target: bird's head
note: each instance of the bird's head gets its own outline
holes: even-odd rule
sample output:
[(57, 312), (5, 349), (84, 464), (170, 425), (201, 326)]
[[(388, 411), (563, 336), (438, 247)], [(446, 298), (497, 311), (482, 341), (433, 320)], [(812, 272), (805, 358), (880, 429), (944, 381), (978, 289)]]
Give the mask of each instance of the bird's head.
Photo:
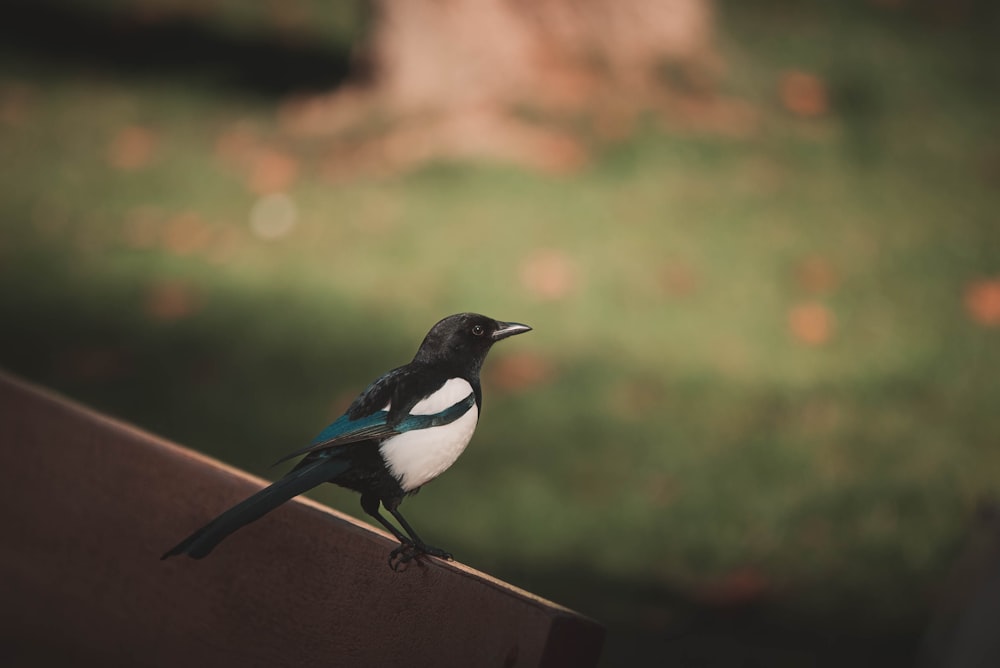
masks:
[(461, 313), (444, 318), (434, 325), (426, 336), (415, 357), (415, 361), (434, 362), (448, 361), (460, 364), (471, 364), (477, 371), (486, 355), (494, 343), (508, 337), (530, 331), (531, 327), (519, 323), (498, 321), (483, 315), (472, 313)]

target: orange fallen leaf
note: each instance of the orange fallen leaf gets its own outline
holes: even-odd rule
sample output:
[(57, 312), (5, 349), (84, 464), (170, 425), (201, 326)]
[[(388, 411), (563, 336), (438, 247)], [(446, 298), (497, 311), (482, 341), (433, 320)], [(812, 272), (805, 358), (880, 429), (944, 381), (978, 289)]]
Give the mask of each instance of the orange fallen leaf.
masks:
[(541, 132), (531, 138), (535, 141), (524, 140), (525, 163), (551, 174), (564, 175), (575, 173), (588, 164), (590, 157), (584, 145), (579, 140), (566, 134), (553, 131)]
[(10, 126), (16, 126), (20, 125), (29, 118), (34, 95), (33, 89), (25, 84), (11, 82), (3, 84), (0, 88), (0, 123)]
[(299, 172), (299, 162), (292, 155), (273, 149), (262, 149), (254, 153), (250, 163), (250, 173), (248, 179), (248, 186), (251, 191), (259, 195), (271, 194), (287, 190), (295, 181)]
[(604, 105), (597, 109), (593, 124), (595, 133), (601, 140), (611, 142), (620, 142), (632, 135), (636, 126), (636, 115), (632, 109), (626, 105)]
[(520, 280), (525, 289), (535, 298), (544, 301), (556, 301), (566, 298), (577, 288), (579, 281), (578, 273), (574, 263), (564, 251), (550, 249), (538, 251), (524, 261), (520, 268)]
[(148, 165), (153, 159), (158, 141), (157, 135), (150, 129), (138, 126), (128, 126), (119, 131), (111, 143), (108, 153), (108, 160), (111, 166), (117, 169), (131, 171), (140, 169)]
[(551, 362), (542, 356), (527, 352), (519, 352), (501, 356), (494, 364), (490, 376), (490, 383), (498, 389), (506, 391), (515, 391), (542, 384), (551, 380), (555, 375), (555, 369)]
[(819, 346), (828, 342), (832, 336), (835, 320), (832, 310), (817, 302), (808, 302), (794, 307), (789, 311), (788, 320), (789, 329), (796, 340), (811, 346)]
[(198, 213), (192, 212), (184, 212), (174, 216), (168, 221), (163, 229), (163, 236), (162, 241), (165, 248), (176, 255), (189, 255), (204, 249), (208, 244), (211, 238), (211, 229)]
[(717, 580), (701, 586), (697, 592), (697, 598), (706, 604), (722, 607), (736, 607), (746, 605), (757, 601), (767, 595), (771, 588), (770, 583), (766, 577), (756, 569), (748, 567), (744, 567), (735, 570), (723, 576)]
[(191, 287), (184, 283), (176, 281), (166, 281), (153, 285), (147, 292), (144, 305), (146, 313), (153, 319), (166, 322), (179, 320), (188, 317), (197, 311), (200, 306), (199, 301)]
[(967, 314), (975, 322), (986, 327), (1000, 327), (1000, 278), (992, 278), (979, 280), (969, 283), (966, 287), (964, 293), (964, 303)]
[(807, 292), (820, 294), (832, 292), (837, 286), (839, 282), (839, 276), (830, 261), (820, 255), (813, 255), (805, 258), (799, 262), (795, 268), (795, 279), (799, 286)]
[(828, 94), (826, 84), (818, 76), (806, 72), (793, 70), (782, 74), (779, 86), (779, 96), (784, 107), (795, 115), (803, 117), (816, 117), (825, 113), (829, 106)]
[(665, 294), (670, 297), (680, 298), (689, 296), (695, 292), (699, 286), (700, 281), (697, 273), (691, 265), (681, 262), (672, 262), (661, 270), (660, 284)]

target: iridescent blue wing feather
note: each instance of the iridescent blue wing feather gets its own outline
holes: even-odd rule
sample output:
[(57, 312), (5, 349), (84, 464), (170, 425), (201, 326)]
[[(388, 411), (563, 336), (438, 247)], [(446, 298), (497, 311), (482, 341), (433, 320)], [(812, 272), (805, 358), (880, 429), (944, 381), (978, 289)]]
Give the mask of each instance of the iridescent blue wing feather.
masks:
[(303, 455), (317, 451), (367, 440), (383, 440), (392, 436), (419, 429), (424, 429), (449, 424), (465, 414), (475, 403), (475, 395), (471, 394), (463, 400), (435, 414), (423, 415), (407, 415), (395, 424), (389, 424), (389, 411), (377, 411), (367, 416), (352, 420), (348, 414), (343, 415), (324, 429), (310, 444), (279, 459), (275, 464)]

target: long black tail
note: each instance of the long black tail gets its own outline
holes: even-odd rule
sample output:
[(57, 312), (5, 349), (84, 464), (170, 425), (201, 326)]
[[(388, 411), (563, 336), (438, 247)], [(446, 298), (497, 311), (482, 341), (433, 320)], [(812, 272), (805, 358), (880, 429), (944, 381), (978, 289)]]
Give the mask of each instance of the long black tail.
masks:
[(295, 469), (280, 479), (226, 511), (168, 551), (162, 555), (161, 559), (185, 553), (196, 560), (206, 556), (225, 538), (240, 528), (256, 520), (285, 502), (306, 491), (337, 476), (348, 468), (348, 462), (341, 459), (331, 458), (318, 460), (300, 468)]

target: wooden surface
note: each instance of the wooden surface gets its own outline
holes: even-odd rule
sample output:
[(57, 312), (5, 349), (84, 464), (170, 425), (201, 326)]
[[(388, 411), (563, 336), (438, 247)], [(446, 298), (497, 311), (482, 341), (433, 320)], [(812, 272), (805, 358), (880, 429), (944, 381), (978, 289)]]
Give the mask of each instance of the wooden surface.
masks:
[(74, 665), (129, 666), (352, 666), (447, 667), (594, 666), (605, 634), (597, 623), (459, 564), (426, 559), (397, 574), (385, 563), (394, 541), (358, 522), (308, 500), (295, 500), (233, 535), (201, 562), (182, 557), (160, 562), (160, 554), (198, 526), (263, 485), (262, 481), (0, 373), (0, 664), (12, 666)]

